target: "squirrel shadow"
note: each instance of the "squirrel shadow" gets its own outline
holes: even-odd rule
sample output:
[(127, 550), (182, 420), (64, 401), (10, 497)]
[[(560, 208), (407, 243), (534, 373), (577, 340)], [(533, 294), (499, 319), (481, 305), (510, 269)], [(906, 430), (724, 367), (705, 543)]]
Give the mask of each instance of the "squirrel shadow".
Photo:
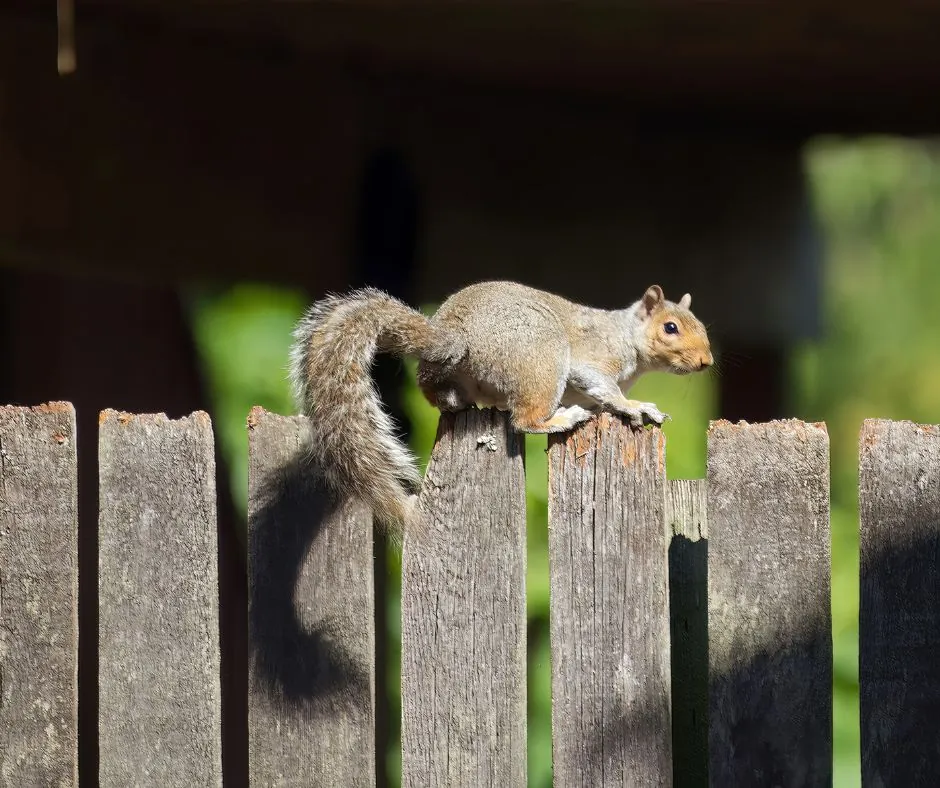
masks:
[[(298, 454), (271, 474), (254, 494), (256, 505), (249, 517), (249, 673), (250, 693), (262, 693), (266, 701), (276, 706), (319, 708), (326, 704), (335, 711), (336, 703), (369, 712), (372, 690), (370, 654), (352, 653), (345, 643), (350, 643), (349, 623), (344, 616), (324, 616), (310, 624), (302, 621), (297, 608), (312, 591), (327, 601), (338, 591), (326, 576), (302, 577), (310, 555), (325, 538), (325, 525), (341, 515), (334, 497), (329, 494), (303, 456)], [(371, 649), (371, 639), (365, 638), (365, 645)]]

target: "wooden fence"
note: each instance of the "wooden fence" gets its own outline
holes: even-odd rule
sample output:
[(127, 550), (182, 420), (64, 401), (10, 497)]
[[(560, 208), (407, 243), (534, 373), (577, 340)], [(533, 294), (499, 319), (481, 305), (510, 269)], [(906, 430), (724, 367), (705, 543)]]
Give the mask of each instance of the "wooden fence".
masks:
[[(549, 441), (549, 520), (554, 773), (557, 786), (823, 786), (832, 782), (832, 659), (830, 609), (829, 451), (825, 425), (789, 421), (751, 425), (717, 422), (709, 430), (707, 480), (666, 481), (664, 436), (657, 429), (636, 433), (607, 415)], [(180, 420), (105, 411), (100, 420), (99, 626), (99, 745), (101, 786), (210, 786), (222, 784), (217, 534), (212, 427), (203, 412)], [(523, 444), (495, 411), (443, 416), (421, 499), (425, 526), (404, 544), (402, 580), (402, 780), (404, 786), (524, 786), (526, 779), (526, 554)], [(248, 778), (257, 786), (363, 786), (375, 784), (375, 653), (372, 534), (368, 513), (358, 503), (332, 507), (302, 465), (303, 421), (254, 409), (250, 416)], [(77, 655), (76, 464), (74, 411), (68, 403), (0, 410), (0, 785), (76, 785)], [(903, 422), (865, 421), (860, 438), (861, 575), (860, 666), (863, 784), (871, 786), (936, 786), (940, 768), (940, 429)]]

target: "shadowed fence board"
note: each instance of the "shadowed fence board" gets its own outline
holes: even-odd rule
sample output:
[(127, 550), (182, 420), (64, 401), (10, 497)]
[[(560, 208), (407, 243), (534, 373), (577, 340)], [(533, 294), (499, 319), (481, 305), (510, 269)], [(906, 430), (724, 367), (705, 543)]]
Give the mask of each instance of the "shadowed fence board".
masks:
[(162, 415), (131, 415), (108, 410), (101, 413), (99, 439), (100, 508), (99, 523), (99, 726), (100, 786), (221, 786), (221, 733), (216, 496), (213, 434), (209, 417), (203, 411), (173, 422)]
[(706, 505), (706, 484), (704, 480), (675, 480), (668, 483), (666, 514), (667, 532), (672, 536), (669, 548), (669, 577), (673, 760), (675, 788), (699, 788), (707, 785), (708, 735), (707, 727), (708, 671), (707, 581), (708, 551)]
[(761, 785), (831, 786), (832, 777), (832, 659), (830, 597), (829, 440), (824, 426), (794, 421), (749, 425), (718, 421), (710, 426), (708, 444), (709, 728), (709, 779), (716, 786)]
[(256, 406), (249, 415), (249, 528), (248, 535), (249, 605), (249, 760), (252, 786), (370, 786), (375, 784), (375, 665), (372, 516), (364, 505), (356, 501), (334, 503), (303, 456), (308, 434), (306, 418), (273, 415)]
[(665, 442), (661, 430), (635, 431), (610, 414), (603, 414), (567, 435), (551, 436), (549, 454), (549, 521), (554, 779), (557, 786), (672, 785), (667, 554), (665, 522)]
[(421, 529), (405, 536), (402, 574), (402, 630), (403, 784), (406, 788), (459, 787), (521, 788), (526, 785), (526, 519), (522, 437), (507, 429), (506, 415), (489, 409), (442, 415), (422, 494)]
[(859, 657), (862, 765), (862, 783), (868, 787), (940, 785), (940, 738), (936, 724), (940, 711), (940, 427), (882, 420), (865, 420), (860, 436), (860, 653)]
[(53, 403), (34, 408), (0, 407), (0, 786), (77, 786), (77, 483), (74, 409), (68, 403)]

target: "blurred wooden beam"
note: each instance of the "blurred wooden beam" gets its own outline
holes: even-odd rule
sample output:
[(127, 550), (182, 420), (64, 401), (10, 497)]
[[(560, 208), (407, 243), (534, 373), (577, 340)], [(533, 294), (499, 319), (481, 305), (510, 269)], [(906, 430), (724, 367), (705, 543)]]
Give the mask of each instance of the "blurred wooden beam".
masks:
[[(749, 122), (759, 129), (787, 126), (809, 133), (904, 132), (919, 133), (940, 131), (940, 53), (934, 32), (940, 28), (940, 4), (910, 1), (865, 0), (849, 5), (831, 0), (702, 3), (698, 0), (641, 0), (613, 5), (596, 1), (574, 4), (523, 1), (496, 4), (473, 1), (457, 4), (291, 2), (194, 3), (189, 0), (85, 0), (78, 22), (80, 42), (99, 23), (119, 24), (127, 28), (157, 25), (202, 36), (218, 36), (241, 45), (276, 47), (306, 57), (345, 63), (383, 78), (460, 80), (623, 102), (636, 114), (695, 117), (734, 128)], [(35, 11), (35, 3), (11, 0), (15, 4)]]
[(197, 39), (154, 28), (126, 30), (109, 25), (78, 26), (81, 68), (64, 78), (56, 73), (56, 20), (0, 16), (0, 265), (56, 270), (100, 272), (153, 279), (258, 277), (259, 272), (276, 272), (285, 278), (310, 280), (310, 269), (319, 269), (324, 288), (344, 282), (362, 130), (354, 91), (337, 69), (272, 56), (245, 57), (237, 50), (201, 45)]

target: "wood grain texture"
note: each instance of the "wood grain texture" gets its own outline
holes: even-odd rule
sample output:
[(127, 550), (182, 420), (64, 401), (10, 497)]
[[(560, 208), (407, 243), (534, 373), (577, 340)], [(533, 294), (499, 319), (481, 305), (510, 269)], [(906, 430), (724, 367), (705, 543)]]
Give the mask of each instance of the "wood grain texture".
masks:
[(34, 408), (0, 407), (0, 786), (77, 786), (77, 483), (74, 409), (67, 403), (52, 403)]
[(672, 739), (675, 788), (695, 788), (707, 786), (708, 736), (707, 724), (708, 676), (707, 573), (708, 569), (707, 510), (706, 484), (704, 480), (673, 480), (668, 483), (666, 503), (667, 533), (672, 534), (669, 549), (669, 590), (672, 706)]
[(862, 782), (867, 787), (940, 785), (940, 737), (937, 733), (937, 720), (940, 713), (940, 426), (878, 420), (866, 420), (860, 434), (860, 502), (860, 681)]
[(306, 418), (277, 416), (255, 407), (249, 417), (249, 742), (250, 783), (257, 786), (374, 786), (375, 782), (375, 652), (372, 532), (372, 514), (358, 501), (332, 502), (302, 456), (308, 433)]
[(99, 728), (100, 786), (221, 786), (221, 712), (218, 597), (218, 559), (214, 447), (211, 421), (203, 411), (173, 422), (162, 415), (131, 415), (108, 410), (101, 413), (99, 439)]
[(457, 787), (521, 788), (526, 785), (526, 519), (522, 437), (509, 430), (505, 415), (489, 409), (442, 415), (421, 498), (422, 527), (405, 537), (402, 576), (402, 709), (403, 785), (407, 788)]
[(707, 504), (709, 536), (709, 777), (712, 785), (829, 786), (832, 780), (832, 659), (830, 597), (829, 440), (824, 425), (787, 421), (752, 425), (719, 421), (711, 425), (708, 438)]
[(554, 777), (557, 786), (672, 786), (669, 619), (665, 509), (665, 442), (661, 430), (635, 431), (610, 414), (603, 414), (566, 436), (551, 436), (549, 452), (549, 539), (553, 712), (552, 716)]

